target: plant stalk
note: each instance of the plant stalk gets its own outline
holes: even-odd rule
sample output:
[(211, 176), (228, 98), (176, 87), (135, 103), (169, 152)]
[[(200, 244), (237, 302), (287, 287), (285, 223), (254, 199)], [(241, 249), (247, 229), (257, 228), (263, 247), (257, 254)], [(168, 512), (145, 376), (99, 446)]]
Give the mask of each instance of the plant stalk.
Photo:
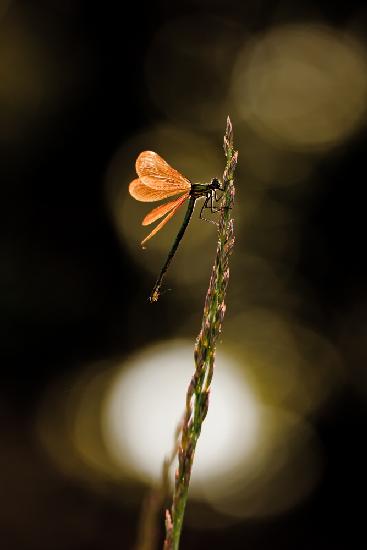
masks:
[(234, 235), (233, 220), (231, 216), (234, 203), (235, 190), (234, 185), (234, 174), (237, 163), (238, 153), (233, 148), (233, 131), (231, 122), (228, 116), (224, 144), (226, 163), (222, 183), (223, 193), (220, 206), (220, 218), (218, 226), (218, 240), (216, 254), (205, 302), (201, 329), (196, 341), (194, 353), (195, 369), (187, 391), (185, 411), (182, 426), (181, 437), (178, 448), (178, 467), (176, 472), (173, 498), (171, 510), (166, 510), (166, 537), (164, 543), (164, 550), (178, 550), (179, 546), (192, 468), (196, 446), (201, 431), (202, 425), (208, 411), (210, 388), (213, 375), (217, 341), (221, 332), (222, 324), (226, 309), (225, 299), (229, 278), (229, 260), (234, 244)]

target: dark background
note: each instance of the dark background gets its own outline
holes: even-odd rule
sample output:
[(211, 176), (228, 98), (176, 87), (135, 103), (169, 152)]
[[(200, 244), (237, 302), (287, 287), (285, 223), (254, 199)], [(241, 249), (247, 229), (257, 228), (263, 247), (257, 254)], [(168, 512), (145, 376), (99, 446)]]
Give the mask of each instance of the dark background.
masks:
[[(151, 284), (151, 277), (140, 269), (119, 241), (106, 205), (103, 182), (109, 161), (121, 143), (131, 135), (165, 117), (150, 100), (143, 70), (146, 54), (157, 28), (174, 16), (213, 13), (249, 18), (250, 33), (266, 28), (280, 3), (267, 1), (243, 6), (243, 2), (157, 2), (132, 4), (41, 1), (11, 2), (1, 10), (0, 28), (10, 28), (20, 21), (35, 31), (38, 49), (51, 52), (57, 70), (52, 79), (53, 102), (32, 104), (30, 89), (20, 108), (5, 104), (0, 119), (1, 245), (0, 344), (1, 348), (0, 435), (0, 539), (3, 550), (132, 548), (136, 535), (141, 488), (130, 505), (111, 492), (93, 492), (89, 486), (57, 473), (39, 449), (32, 436), (32, 420), (47, 384), (82, 363), (126, 354), (141, 345), (142, 335), (137, 333), (133, 305)], [(186, 528), (183, 535), (182, 548), (310, 549), (365, 548), (365, 467), (367, 457), (364, 442), (367, 414), (365, 389), (359, 387), (365, 379), (366, 268), (364, 264), (365, 238), (365, 153), (366, 131), (363, 127), (335, 154), (320, 158), (316, 173), (324, 180), (322, 191), (307, 200), (307, 221), (301, 229), (298, 269), (318, 304), (317, 315), (310, 313), (310, 320), (337, 345), (347, 372), (352, 374), (330, 404), (313, 419), (326, 458), (321, 482), (307, 499), (292, 510), (278, 517), (242, 523), (216, 531)], [(364, 3), (317, 3), (324, 22), (342, 28)], [(146, 340), (170, 336), (172, 329), (169, 298), (159, 311), (148, 311), (152, 329)], [(18, 73), (20, 87), (28, 85), (21, 77), (28, 64), (26, 43), (17, 55), (11, 56), (5, 71)], [(175, 315), (184, 319), (188, 312), (182, 302)], [(284, 19), (298, 18), (295, 8), (289, 7)]]

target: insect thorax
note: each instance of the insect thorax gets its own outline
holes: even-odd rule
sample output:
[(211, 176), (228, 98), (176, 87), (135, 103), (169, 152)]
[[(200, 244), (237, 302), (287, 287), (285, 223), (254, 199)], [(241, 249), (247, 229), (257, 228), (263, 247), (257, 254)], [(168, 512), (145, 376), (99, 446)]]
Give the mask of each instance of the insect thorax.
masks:
[(214, 186), (213, 183), (208, 184), (194, 183), (192, 184), (191, 185), (190, 196), (196, 197), (198, 198), (199, 197), (206, 196), (208, 192), (210, 192), (217, 187), (214, 183)]

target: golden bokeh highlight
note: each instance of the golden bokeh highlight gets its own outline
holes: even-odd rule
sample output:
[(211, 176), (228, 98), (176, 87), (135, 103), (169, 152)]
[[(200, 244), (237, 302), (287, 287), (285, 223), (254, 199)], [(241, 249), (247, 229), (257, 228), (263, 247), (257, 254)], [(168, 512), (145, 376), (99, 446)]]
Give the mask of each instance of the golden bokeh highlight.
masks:
[[(307, 290), (307, 286), (296, 273), (296, 265), (299, 255), (299, 229), (297, 220), (292, 209), (282, 203), (278, 203), (265, 196), (262, 200), (260, 196), (253, 200), (253, 208), (246, 211), (244, 217), (236, 223), (236, 252), (231, 260), (231, 282), (228, 298), (231, 312), (239, 313), (253, 306), (269, 307), (286, 311), (303, 310), (304, 294)], [(313, 307), (312, 298), (307, 301), (307, 308)]]
[[(153, 345), (129, 360), (127, 369), (118, 373), (106, 398), (104, 413), (104, 429), (107, 446), (119, 464), (146, 480), (159, 479), (162, 465), (162, 458), (169, 453), (172, 446), (172, 437), (176, 427), (182, 417), (187, 386), (193, 373), (193, 351), (191, 342), (183, 339)], [(244, 463), (255, 447), (259, 428), (257, 416), (257, 401), (241, 369), (223, 351), (219, 354), (218, 363), (221, 367), (216, 371), (216, 379), (212, 386), (210, 410), (198, 445), (192, 479), (192, 493), (197, 495), (198, 482), (204, 482), (213, 476), (225, 477), (238, 462)], [(238, 432), (243, 430), (244, 436), (238, 441)], [(233, 406), (227, 407), (229, 399)]]
[(253, 180), (252, 186), (256, 188), (256, 194), (265, 193), (270, 187), (278, 187), (297, 186), (303, 188), (310, 185), (310, 179), (314, 177), (313, 170), (315, 162), (313, 155), (293, 150), (286, 149), (278, 144), (271, 142), (254, 130), (244, 121), (238, 120), (236, 127), (236, 142), (241, 153), (240, 160), (238, 167), (238, 179), (245, 181), (247, 186)]
[(270, 260), (281, 260), (290, 266), (294, 265), (298, 258), (299, 234), (299, 225), (300, 221), (293, 209), (285, 202), (272, 199), (269, 195), (260, 198), (255, 207), (251, 212), (247, 211), (243, 247), (247, 254), (254, 254), (260, 257)]
[(235, 469), (225, 478), (215, 478), (205, 485), (204, 492), (211, 507), (216, 511), (238, 520), (279, 515), (294, 507), (306, 499), (318, 483), (323, 467), (323, 452), (316, 432), (306, 420), (286, 410), (273, 407), (263, 407), (260, 412), (261, 432), (256, 448), (245, 468), (241, 465)]
[[(315, 432), (304, 416), (313, 410), (320, 398), (316, 395), (313, 405), (299, 406), (295, 399), (310, 391), (309, 380), (296, 364), (290, 365), (296, 354), (295, 350), (287, 357), (283, 350), (292, 345), (290, 334), (286, 339), (278, 320), (266, 323), (263, 312), (260, 321), (266, 339), (256, 340), (254, 332), (248, 336), (255, 342), (250, 354), (235, 328), (236, 323), (245, 332), (249, 327), (240, 318), (230, 324), (230, 333), (238, 342), (218, 350), (209, 411), (197, 448), (190, 491), (194, 501), (205, 503), (209, 511), (206, 519), (199, 514), (204, 524), (210, 525), (214, 514), (220, 513), (226, 522), (238, 521), (244, 517), (257, 517), (280, 514), (305, 499), (316, 485), (322, 468), (322, 452)], [(129, 505), (136, 502), (142, 486), (156, 483), (159, 479), (163, 459), (172, 449), (174, 430), (182, 417), (186, 390), (194, 369), (192, 341), (176, 339), (168, 342), (159, 342), (136, 352), (122, 361), (102, 362), (84, 366), (73, 375), (54, 382), (47, 391), (37, 419), (36, 432), (38, 440), (55, 466), (65, 475), (85, 483), (98, 492), (112, 491)], [(259, 368), (265, 345), (271, 347), (269, 339), (265, 341), (270, 332), (283, 345), (267, 356), (266, 377)], [(281, 353), (288, 362), (274, 368), (274, 356)], [(327, 377), (321, 373), (319, 383), (328, 383)], [(251, 311), (252, 322), (256, 325), (256, 311)]]
[(290, 24), (277, 27), (253, 37), (251, 41), (246, 42), (236, 62), (233, 73), (233, 98), (240, 116), (262, 137), (285, 148), (304, 150), (320, 149), (324, 150), (343, 142), (365, 122), (367, 101), (367, 62), (365, 47), (352, 36), (332, 28), (315, 24)]
[(49, 386), (39, 407), (35, 425), (35, 433), (41, 446), (57, 469), (64, 475), (82, 480), (96, 487), (110, 479), (119, 480), (122, 474), (115, 466), (104, 446), (101, 428), (100, 411), (103, 398), (111, 376), (113, 376), (113, 364), (106, 362), (101, 362), (76, 369), (76, 373), (56, 380)]
[(251, 372), (256, 381), (255, 386), (262, 401), (272, 406), (288, 408), (298, 414), (303, 415), (314, 413), (327, 404), (340, 389), (345, 379), (345, 373), (340, 355), (334, 345), (311, 327), (303, 324), (287, 309), (278, 307), (272, 309), (262, 306), (254, 305), (239, 315), (229, 317), (226, 324), (226, 341), (238, 358), (251, 366)]

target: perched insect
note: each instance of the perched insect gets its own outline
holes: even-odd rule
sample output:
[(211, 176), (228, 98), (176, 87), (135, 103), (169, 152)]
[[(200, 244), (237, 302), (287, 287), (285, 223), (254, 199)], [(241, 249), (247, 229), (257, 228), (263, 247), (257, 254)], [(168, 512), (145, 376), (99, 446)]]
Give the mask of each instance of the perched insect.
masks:
[(150, 302), (156, 302), (159, 298), (161, 285), (164, 277), (188, 225), (194, 210), (197, 199), (206, 198), (200, 213), (201, 219), (204, 208), (210, 208), (212, 212), (218, 211), (213, 205), (213, 198), (218, 201), (216, 190), (221, 190), (220, 182), (215, 178), (208, 184), (192, 183), (171, 166), (155, 152), (149, 151), (143, 151), (136, 160), (136, 170), (138, 177), (129, 184), (129, 192), (136, 200), (147, 202), (153, 202), (176, 195), (181, 195), (172, 201), (162, 204), (148, 213), (142, 221), (142, 225), (148, 225), (165, 216), (162, 220), (141, 243), (142, 247), (152, 237), (172, 218), (183, 203), (188, 199), (188, 207), (182, 224), (150, 295)]

